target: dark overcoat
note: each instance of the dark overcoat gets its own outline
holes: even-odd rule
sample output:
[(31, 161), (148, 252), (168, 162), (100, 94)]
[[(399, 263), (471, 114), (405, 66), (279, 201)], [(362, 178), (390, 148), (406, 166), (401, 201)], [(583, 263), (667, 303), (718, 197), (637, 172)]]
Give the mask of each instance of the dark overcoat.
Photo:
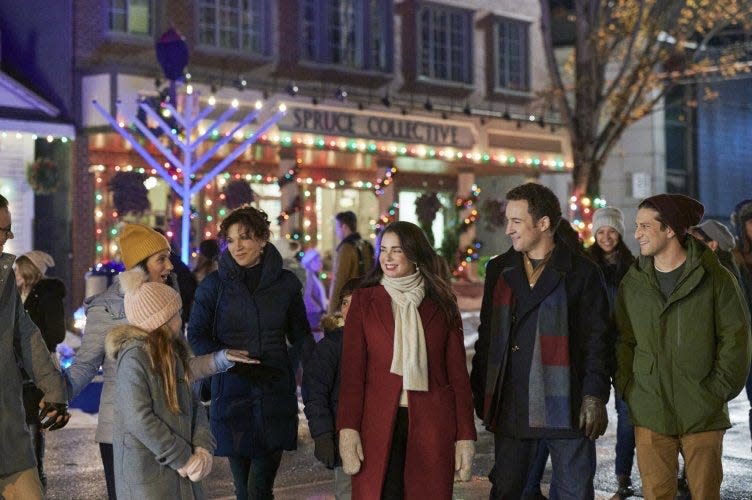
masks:
[[(597, 265), (583, 254), (573, 252), (557, 238), (557, 244), (534, 288), (530, 289), (524, 267), (522, 254), (512, 249), (490, 261), (487, 267), (478, 338), (473, 359), (471, 376), (476, 412), (490, 430), (505, 435), (529, 439), (551, 438), (556, 439), (583, 437), (578, 420), (583, 395), (593, 395), (604, 401), (608, 400), (610, 389), (609, 367), (613, 358), (613, 342), (610, 336), (613, 329), (603, 277)], [(567, 428), (530, 428), (529, 423), (529, 376), (540, 304), (562, 284), (566, 297), (570, 391), (569, 397), (571, 426)], [(511, 288), (511, 296), (501, 301), (498, 292), (501, 287)]]
[(208, 275), (200, 284), (196, 292), (188, 330), (188, 338), (195, 355), (201, 355), (227, 348), (248, 350), (251, 357), (261, 359), (261, 366), (236, 365), (236, 369), (212, 376), (210, 418), (211, 428), (217, 441), (216, 456), (263, 457), (276, 450), (294, 450), (297, 444), (298, 411), (295, 381), (287, 344), (302, 346), (304, 360), (315, 344), (306, 317), (300, 282), (291, 271), (282, 268), (282, 258), (274, 245), (266, 244), (261, 264), (262, 270), (259, 284), (251, 294), (243, 280), (243, 271), (226, 251), (220, 256), (218, 270)]

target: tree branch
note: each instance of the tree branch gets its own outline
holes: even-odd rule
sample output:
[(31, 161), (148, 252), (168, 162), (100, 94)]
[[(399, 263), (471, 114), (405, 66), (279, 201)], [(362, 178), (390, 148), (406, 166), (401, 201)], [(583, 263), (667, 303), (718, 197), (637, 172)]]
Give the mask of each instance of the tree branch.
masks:
[(569, 104), (554, 50), (551, 23), (551, 14), (549, 0), (540, 0), (541, 12), (541, 28), (543, 39), (545, 56), (554, 91), (554, 95), (562, 114), (562, 119), (564, 126), (571, 130), (573, 126), (573, 110)]

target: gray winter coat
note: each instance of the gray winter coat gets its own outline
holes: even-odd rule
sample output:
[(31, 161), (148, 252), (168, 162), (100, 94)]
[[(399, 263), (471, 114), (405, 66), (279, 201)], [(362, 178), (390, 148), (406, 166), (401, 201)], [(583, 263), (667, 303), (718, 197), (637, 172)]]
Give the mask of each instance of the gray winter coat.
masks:
[[(112, 443), (113, 399), (115, 368), (113, 360), (105, 358), (105, 339), (107, 334), (113, 327), (127, 324), (124, 308), (124, 292), (120, 289), (119, 276), (115, 276), (111, 286), (103, 292), (85, 300), (86, 326), (81, 345), (76, 354), (74, 362), (65, 372), (70, 400), (74, 399), (93, 379), (102, 365), (104, 381), (101, 395), (95, 441), (101, 443)], [(213, 355), (194, 357), (189, 361), (193, 380), (197, 380), (223, 371), (217, 367)]]
[[(144, 341), (149, 334), (137, 328), (127, 325), (115, 328), (107, 335), (106, 346), (108, 358), (112, 358), (116, 366), (116, 377), (114, 389), (115, 408), (113, 444), (116, 493), (119, 500), (172, 499), (199, 499), (206, 498), (200, 483), (194, 483), (178, 474), (177, 470), (185, 465), (196, 447), (201, 447), (213, 454), (215, 441), (209, 429), (205, 411), (194, 398), (181, 363), (176, 359), (176, 374), (178, 382), (178, 399), (181, 411), (177, 416), (169, 410), (161, 379), (152, 369)], [(189, 355), (187, 345), (177, 357), (184, 359)]]
[(20, 356), (25, 370), (33, 378), (35, 383), (45, 394), (45, 401), (63, 403), (67, 401), (65, 385), (37, 327), (31, 320), (25, 310), (17, 289), (12, 265), (16, 257), (12, 255), (4, 253), (0, 255), (0, 381), (0, 462), (0, 478), (23, 470), (36, 467), (35, 455), (26, 421), (22, 397), (22, 378), (14, 352), (13, 341), (16, 336), (20, 343)]

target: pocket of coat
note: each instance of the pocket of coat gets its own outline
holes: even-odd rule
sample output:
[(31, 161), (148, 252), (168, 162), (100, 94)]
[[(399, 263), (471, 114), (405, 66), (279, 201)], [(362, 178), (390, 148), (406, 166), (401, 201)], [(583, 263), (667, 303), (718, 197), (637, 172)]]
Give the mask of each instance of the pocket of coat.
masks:
[(158, 463), (153, 453), (144, 446), (143, 444), (130, 434), (125, 434), (123, 442), (124, 447), (123, 454), (123, 464), (122, 464), (125, 481), (131, 484), (142, 484), (154, 481), (159, 475), (160, 470), (163, 466)]
[(650, 353), (638, 350), (635, 350), (634, 358), (633, 363), (633, 369), (634, 373), (648, 375), (653, 373), (655, 360), (652, 354)]

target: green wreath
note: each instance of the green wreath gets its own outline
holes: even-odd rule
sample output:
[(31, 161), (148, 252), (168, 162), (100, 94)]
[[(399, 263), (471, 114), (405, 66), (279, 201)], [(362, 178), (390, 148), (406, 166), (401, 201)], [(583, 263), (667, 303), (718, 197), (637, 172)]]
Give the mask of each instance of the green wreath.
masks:
[(36, 194), (50, 194), (56, 192), (59, 186), (60, 180), (60, 175), (58, 166), (49, 159), (45, 158), (38, 158), (34, 162), (28, 163), (26, 172), (27, 181)]

